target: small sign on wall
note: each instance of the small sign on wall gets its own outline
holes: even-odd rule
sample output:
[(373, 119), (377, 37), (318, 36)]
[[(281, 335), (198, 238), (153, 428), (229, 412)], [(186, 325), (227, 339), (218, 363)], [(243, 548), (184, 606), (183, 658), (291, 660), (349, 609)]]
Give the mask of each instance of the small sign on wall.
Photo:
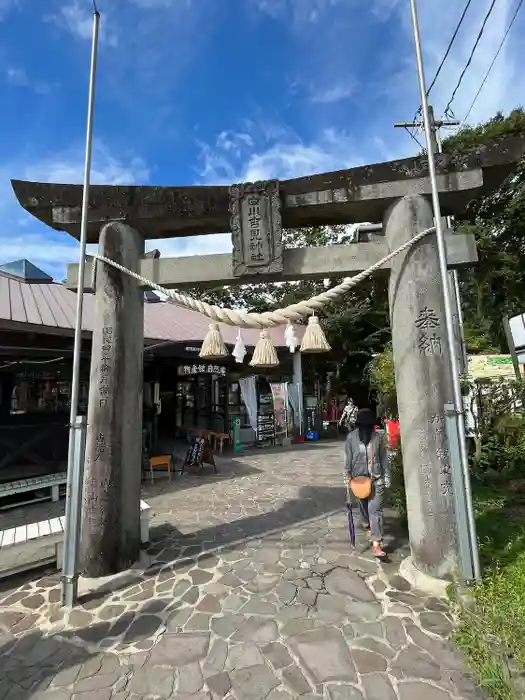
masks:
[(226, 367), (217, 365), (207, 364), (195, 364), (193, 365), (182, 365), (177, 368), (177, 374), (180, 376), (188, 376), (202, 374), (216, 374), (224, 376), (226, 375)]

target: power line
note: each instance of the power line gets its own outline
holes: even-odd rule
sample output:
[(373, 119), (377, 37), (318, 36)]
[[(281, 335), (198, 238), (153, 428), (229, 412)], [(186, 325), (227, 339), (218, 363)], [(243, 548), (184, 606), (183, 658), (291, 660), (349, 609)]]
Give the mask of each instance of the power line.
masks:
[(462, 121), (461, 126), (466, 122), (482, 91), (488, 79), (509, 34), (521, 8), (524, 0), (519, 0), (518, 4), (509, 24), (498, 48), (477, 92), (465, 116)]
[(403, 127), (409, 135), (416, 143), (420, 148), (423, 153), (425, 150), (425, 148), (421, 143), (417, 137), (418, 130), (415, 128), (414, 132), (410, 131), (410, 127), (409, 126), (405, 126)]
[[(467, 1), (457, 25), (446, 49), (445, 53), (427, 90), (427, 97), (428, 97), (438, 78), (451, 50), (455, 40), (463, 23), (467, 12), (473, 0), (467, 0)], [(418, 130), (414, 129), (411, 133), (407, 127), (405, 127), (410, 136), (421, 145), (417, 139)], [(422, 112), (421, 104), (415, 113), (412, 121), (415, 123)], [(425, 150), (422, 146), (423, 152)]]
[(487, 12), (468, 59), (461, 73), (458, 81), (454, 89), (445, 109), (445, 114), (450, 114), (450, 108), (458, 90), (467, 71), (470, 66), (475, 52), (481, 39), (488, 21), (493, 10), (497, 0), (492, 0), (491, 4)]
[(435, 84), (447, 59), (455, 40), (462, 25), (464, 19), (469, 8), (471, 4), (472, 0), (467, 0), (467, 2), (446, 50), (446, 51), (439, 65), (435, 75), (430, 85), (427, 90), (427, 97), (429, 96), (431, 91)]

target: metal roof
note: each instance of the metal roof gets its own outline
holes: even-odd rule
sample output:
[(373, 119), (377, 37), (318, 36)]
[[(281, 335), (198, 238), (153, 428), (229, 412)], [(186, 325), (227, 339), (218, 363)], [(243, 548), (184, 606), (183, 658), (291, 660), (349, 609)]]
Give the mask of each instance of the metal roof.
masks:
[[(22, 330), (29, 325), (33, 332), (51, 332), (68, 335), (73, 333), (76, 313), (76, 293), (57, 283), (29, 283), (0, 273), (0, 327)], [(201, 314), (162, 301), (158, 303), (144, 303), (144, 335), (146, 340), (159, 341), (186, 342), (190, 341), (201, 342), (207, 333), (210, 321)], [(94, 299), (93, 294), (84, 293), (83, 331), (93, 332)], [(235, 345), (237, 328), (220, 324), (223, 339), (227, 344)], [(270, 336), (275, 346), (285, 346), (284, 335), (284, 326), (270, 329)], [(259, 338), (259, 330), (243, 329), (242, 334), (245, 345), (253, 347)], [(303, 333), (303, 328), (296, 327), (296, 336), (301, 340)]]
[(16, 277), (26, 282), (52, 282), (53, 278), (32, 263), (26, 259), (19, 260), (0, 265), (0, 272)]

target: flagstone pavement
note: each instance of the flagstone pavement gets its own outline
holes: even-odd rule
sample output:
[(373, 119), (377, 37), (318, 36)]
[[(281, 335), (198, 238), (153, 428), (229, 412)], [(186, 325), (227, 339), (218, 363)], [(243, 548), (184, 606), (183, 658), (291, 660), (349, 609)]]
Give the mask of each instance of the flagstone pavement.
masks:
[(380, 565), (372, 558), (363, 534), (354, 553), (350, 547), (341, 477), (342, 443), (327, 443), (218, 459), (219, 475), (179, 476), (171, 482), (161, 477), (144, 489), (144, 496), (153, 508), (152, 539), (142, 566), (100, 585), (67, 615), (60, 606), (59, 576), (54, 571), (4, 583), (0, 595), (0, 700), (100, 700), (180, 699), (283, 700), (300, 697), (309, 700), (464, 700), (484, 697), (467, 674), (462, 657), (447, 638), (453, 626), (446, 601), (419, 594), (397, 572), (400, 559), (407, 554), (406, 542), (397, 532), (392, 514), (386, 520), (392, 554), (390, 562)]

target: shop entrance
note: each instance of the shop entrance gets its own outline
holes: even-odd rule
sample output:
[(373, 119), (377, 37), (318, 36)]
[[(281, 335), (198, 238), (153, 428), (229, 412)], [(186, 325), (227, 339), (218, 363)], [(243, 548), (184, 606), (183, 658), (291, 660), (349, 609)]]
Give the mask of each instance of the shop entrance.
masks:
[[(175, 393), (175, 425), (178, 434), (183, 434), (190, 430), (208, 430), (219, 433), (224, 433), (228, 431), (228, 415), (227, 380), (225, 368), (217, 366), (212, 368), (217, 371), (192, 373), (183, 371), (188, 367), (179, 367)], [(200, 366), (196, 369), (201, 370)]]

